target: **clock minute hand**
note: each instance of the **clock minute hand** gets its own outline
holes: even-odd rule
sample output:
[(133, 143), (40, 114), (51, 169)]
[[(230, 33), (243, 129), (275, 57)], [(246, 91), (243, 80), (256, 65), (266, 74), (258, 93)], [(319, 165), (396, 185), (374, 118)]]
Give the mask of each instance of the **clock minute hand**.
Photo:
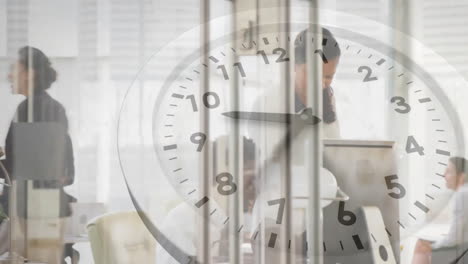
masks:
[(235, 119), (245, 120), (249, 120), (262, 121), (269, 122), (288, 123), (291, 119), (291, 121), (295, 118), (295, 114), (278, 113), (274, 113), (254, 112), (232, 111), (230, 112), (226, 112), (222, 114), (226, 116)]
[(308, 108), (297, 114), (287, 113), (277, 113), (255, 112), (234, 111), (222, 113), (223, 115), (234, 119), (247, 120), (251, 120), (267, 122), (286, 123), (295, 122), (302, 123), (306, 125), (313, 125), (318, 124), (321, 120), (317, 117), (312, 115), (312, 112), (310, 108)]

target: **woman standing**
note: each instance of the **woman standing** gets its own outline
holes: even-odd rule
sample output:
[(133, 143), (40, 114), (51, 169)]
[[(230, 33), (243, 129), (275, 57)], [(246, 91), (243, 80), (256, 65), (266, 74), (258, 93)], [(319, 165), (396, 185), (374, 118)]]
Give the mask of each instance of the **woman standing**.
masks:
[[(20, 49), (18, 53), (18, 57), (12, 68), (8, 78), (14, 93), (22, 94), (28, 98), (18, 106), (16, 115), (17, 117), (17, 122), (30, 122), (34, 123), (41, 122), (53, 123), (61, 125), (68, 132), (68, 120), (64, 107), (57, 101), (50, 96), (47, 91), (56, 80), (57, 74), (53, 68), (49, 59), (43, 52), (36, 48), (26, 46)], [(33, 183), (35, 189), (58, 189), (59, 193), (59, 222), (63, 237), (64, 223), (64, 218), (71, 216), (71, 209), (69, 203), (75, 199), (64, 192), (64, 186), (71, 185), (74, 181), (74, 159), (71, 139), (67, 133), (65, 140), (65, 148), (64, 166), (57, 166), (66, 168), (58, 179), (48, 180), (35, 180)], [(10, 128), (6, 142), (6, 153), (7, 159), (5, 163), (8, 171), (12, 172), (13, 166), (12, 156), (13, 139), (15, 136)], [(17, 211), (20, 217), (26, 217), (26, 205), (20, 201), (25, 199), (18, 199)], [(62, 249), (54, 254), (58, 256), (58, 261), (50, 262), (50, 257), (46, 257), (50, 263), (61, 263)], [(33, 106), (30, 112), (29, 106)]]

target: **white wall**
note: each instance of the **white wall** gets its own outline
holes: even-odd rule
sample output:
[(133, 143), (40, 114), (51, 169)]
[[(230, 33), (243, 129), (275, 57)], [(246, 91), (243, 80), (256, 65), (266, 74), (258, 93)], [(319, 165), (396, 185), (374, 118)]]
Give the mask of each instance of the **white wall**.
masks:
[(6, 0), (0, 0), (0, 57), (6, 56), (7, 46), (7, 14), (6, 10), (7, 10), (6, 4)]
[(78, 0), (31, 0), (29, 3), (29, 14), (28, 35), (29, 45), (39, 48), (46, 54), (51, 57), (76, 57), (78, 54)]

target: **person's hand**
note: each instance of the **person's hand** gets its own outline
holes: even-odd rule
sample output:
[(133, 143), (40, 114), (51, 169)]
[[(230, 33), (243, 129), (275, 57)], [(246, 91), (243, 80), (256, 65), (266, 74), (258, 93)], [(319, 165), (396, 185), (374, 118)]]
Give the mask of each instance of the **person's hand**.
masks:
[(416, 244), (416, 249), (417, 249), (422, 253), (431, 253), (432, 251), (432, 246), (430, 241), (419, 239)]
[(421, 240), (418, 240), (415, 246), (412, 264), (423, 264), (430, 263), (430, 259), (432, 251), (432, 249), (431, 242), (425, 240), (419, 239)]

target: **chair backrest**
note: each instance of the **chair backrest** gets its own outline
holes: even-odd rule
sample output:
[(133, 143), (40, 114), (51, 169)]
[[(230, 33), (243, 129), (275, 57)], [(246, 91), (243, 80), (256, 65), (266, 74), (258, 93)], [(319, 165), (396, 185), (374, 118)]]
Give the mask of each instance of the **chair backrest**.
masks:
[(145, 226), (136, 212), (122, 212), (118, 213), (107, 214), (96, 218), (87, 224), (87, 228), (93, 254), (94, 260), (96, 264), (134, 264), (155, 263), (156, 242)]
[(91, 220), (95, 219), (100, 216), (105, 214), (107, 211), (106, 205), (102, 203), (92, 202), (74, 202), (70, 204), (72, 211), (72, 215), (68, 220), (67, 218), (67, 223), (65, 233), (66, 236), (80, 236), (87, 233), (87, 226), (90, 221)]
[(451, 264), (467, 264), (468, 262), (468, 251), (467, 244), (462, 244), (464, 245), (458, 245), (456, 253), (459, 255), (454, 260), (449, 263)]
[(449, 247), (439, 248), (432, 251), (432, 263), (438, 263), (461, 264), (468, 264), (468, 244), (462, 244), (457, 246)]

